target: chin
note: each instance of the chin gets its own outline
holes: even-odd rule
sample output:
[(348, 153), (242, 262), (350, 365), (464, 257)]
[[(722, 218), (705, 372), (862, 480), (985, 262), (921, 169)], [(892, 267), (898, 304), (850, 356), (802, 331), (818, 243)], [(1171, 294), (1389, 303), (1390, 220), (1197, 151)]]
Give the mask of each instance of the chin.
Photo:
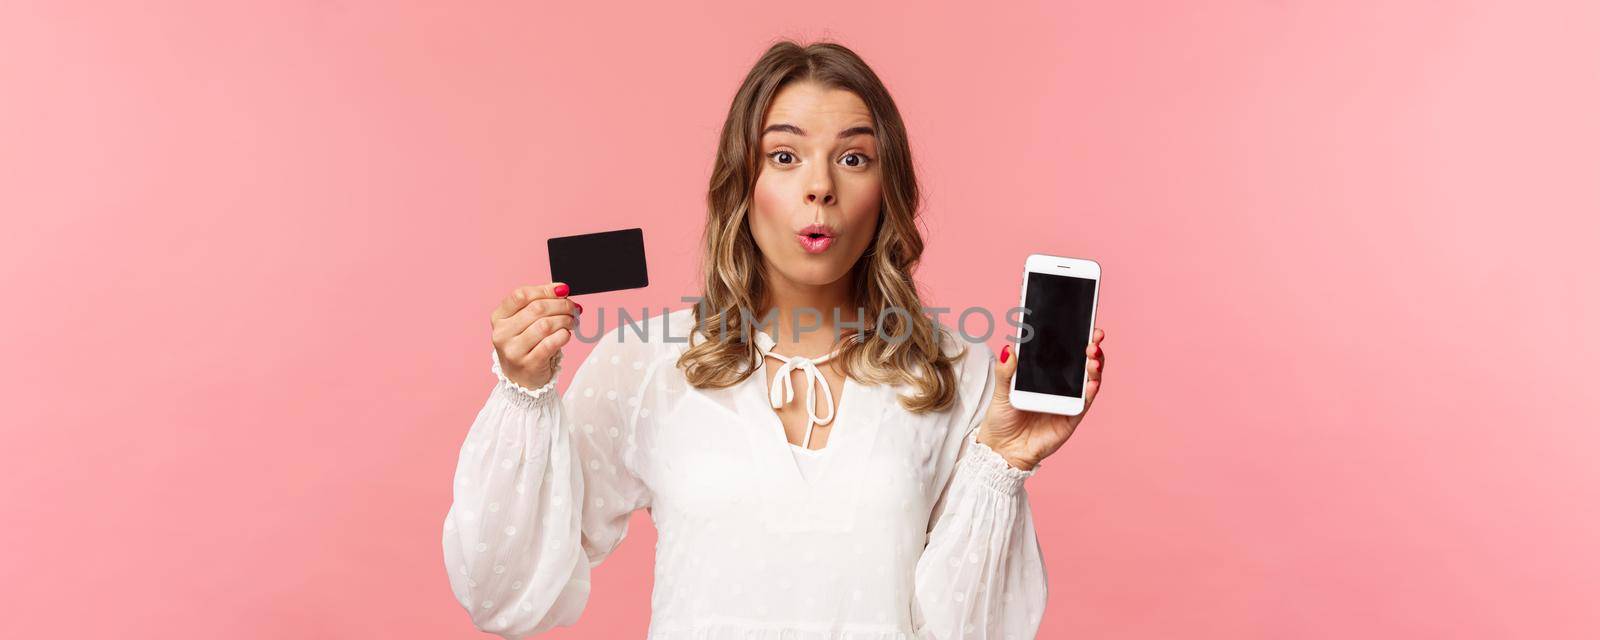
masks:
[(834, 264), (830, 261), (824, 262), (802, 258), (801, 264), (775, 265), (776, 269), (783, 277), (797, 284), (811, 286), (819, 286), (831, 284), (847, 276), (850, 270), (850, 264)]

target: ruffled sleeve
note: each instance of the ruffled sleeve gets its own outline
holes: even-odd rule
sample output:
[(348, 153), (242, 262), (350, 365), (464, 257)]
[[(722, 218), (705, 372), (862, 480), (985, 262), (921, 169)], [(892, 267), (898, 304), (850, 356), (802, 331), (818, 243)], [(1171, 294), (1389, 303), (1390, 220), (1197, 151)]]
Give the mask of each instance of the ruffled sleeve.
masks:
[(649, 492), (625, 459), (632, 418), (626, 398), (633, 397), (643, 382), (643, 368), (630, 366), (649, 345), (618, 343), (614, 332), (604, 336), (577, 371), (564, 397), (555, 392), (556, 379), (538, 389), (523, 388), (505, 377), (496, 354), (491, 369), (498, 379), (467, 433), (455, 470), (453, 500), (443, 524), (444, 558), (452, 591), (478, 629), (514, 640), (576, 622), (589, 597), (591, 568), (606, 558), (626, 535), (629, 514), (649, 505)]
[(1047, 578), (1024, 483), (1043, 465), (1024, 471), (1011, 466), (1001, 455), (976, 440), (977, 430), (992, 400), (995, 382), (993, 354), (985, 348), (980, 355), (987, 355), (987, 376), (979, 396), (963, 400), (959, 420), (964, 432), (954, 470), (934, 508), (928, 541), (916, 565), (913, 622), (920, 638), (1032, 638), (1036, 635), (1047, 597)]

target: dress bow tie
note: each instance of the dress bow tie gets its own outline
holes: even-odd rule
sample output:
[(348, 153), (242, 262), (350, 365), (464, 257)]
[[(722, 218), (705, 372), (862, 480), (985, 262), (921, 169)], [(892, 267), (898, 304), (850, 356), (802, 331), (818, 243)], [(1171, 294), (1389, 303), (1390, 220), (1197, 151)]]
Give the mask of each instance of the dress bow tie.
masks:
[[(769, 351), (775, 343), (765, 332), (757, 332), (756, 343), (764, 356), (777, 359), (783, 363), (777, 370), (769, 390), (769, 399), (773, 408), (777, 409), (793, 401), (795, 395), (790, 373), (797, 370), (802, 371), (806, 379), (806, 392), (805, 403), (808, 421), (807, 431), (802, 446), (808, 448), (814, 426), (818, 424), (828, 424), (833, 419), (835, 411), (834, 399), (827, 380), (816, 365), (824, 363), (836, 355), (838, 351), (816, 358), (800, 356), (786, 356)], [(827, 417), (819, 417), (816, 412), (815, 400), (816, 388), (820, 381), (827, 410)]]

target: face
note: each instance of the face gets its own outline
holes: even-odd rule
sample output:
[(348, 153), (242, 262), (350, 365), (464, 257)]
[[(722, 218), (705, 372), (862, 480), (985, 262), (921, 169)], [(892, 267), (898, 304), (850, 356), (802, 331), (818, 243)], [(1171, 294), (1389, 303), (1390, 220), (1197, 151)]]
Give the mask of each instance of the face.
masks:
[(844, 278), (872, 241), (880, 213), (882, 189), (876, 141), (870, 110), (855, 93), (807, 81), (798, 81), (785, 86), (774, 97), (762, 125), (760, 169), (754, 191), (749, 224), (770, 278), (781, 278), (796, 286), (822, 286), (836, 283)]

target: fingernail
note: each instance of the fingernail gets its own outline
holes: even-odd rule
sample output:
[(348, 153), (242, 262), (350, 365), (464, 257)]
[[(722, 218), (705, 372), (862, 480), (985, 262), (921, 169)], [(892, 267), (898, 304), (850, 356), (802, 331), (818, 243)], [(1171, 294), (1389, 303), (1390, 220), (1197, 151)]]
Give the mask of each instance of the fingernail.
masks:
[(561, 297), (565, 297), (570, 290), (567, 284), (562, 283), (558, 284), (554, 287), (554, 292), (556, 296)]
[(1000, 361), (1002, 364), (1006, 363), (1010, 355), (1010, 349), (1009, 345), (1005, 345), (1002, 350), (1000, 357)]
[(578, 313), (581, 314), (583, 309), (581, 305), (575, 301), (573, 303), (576, 308)]

